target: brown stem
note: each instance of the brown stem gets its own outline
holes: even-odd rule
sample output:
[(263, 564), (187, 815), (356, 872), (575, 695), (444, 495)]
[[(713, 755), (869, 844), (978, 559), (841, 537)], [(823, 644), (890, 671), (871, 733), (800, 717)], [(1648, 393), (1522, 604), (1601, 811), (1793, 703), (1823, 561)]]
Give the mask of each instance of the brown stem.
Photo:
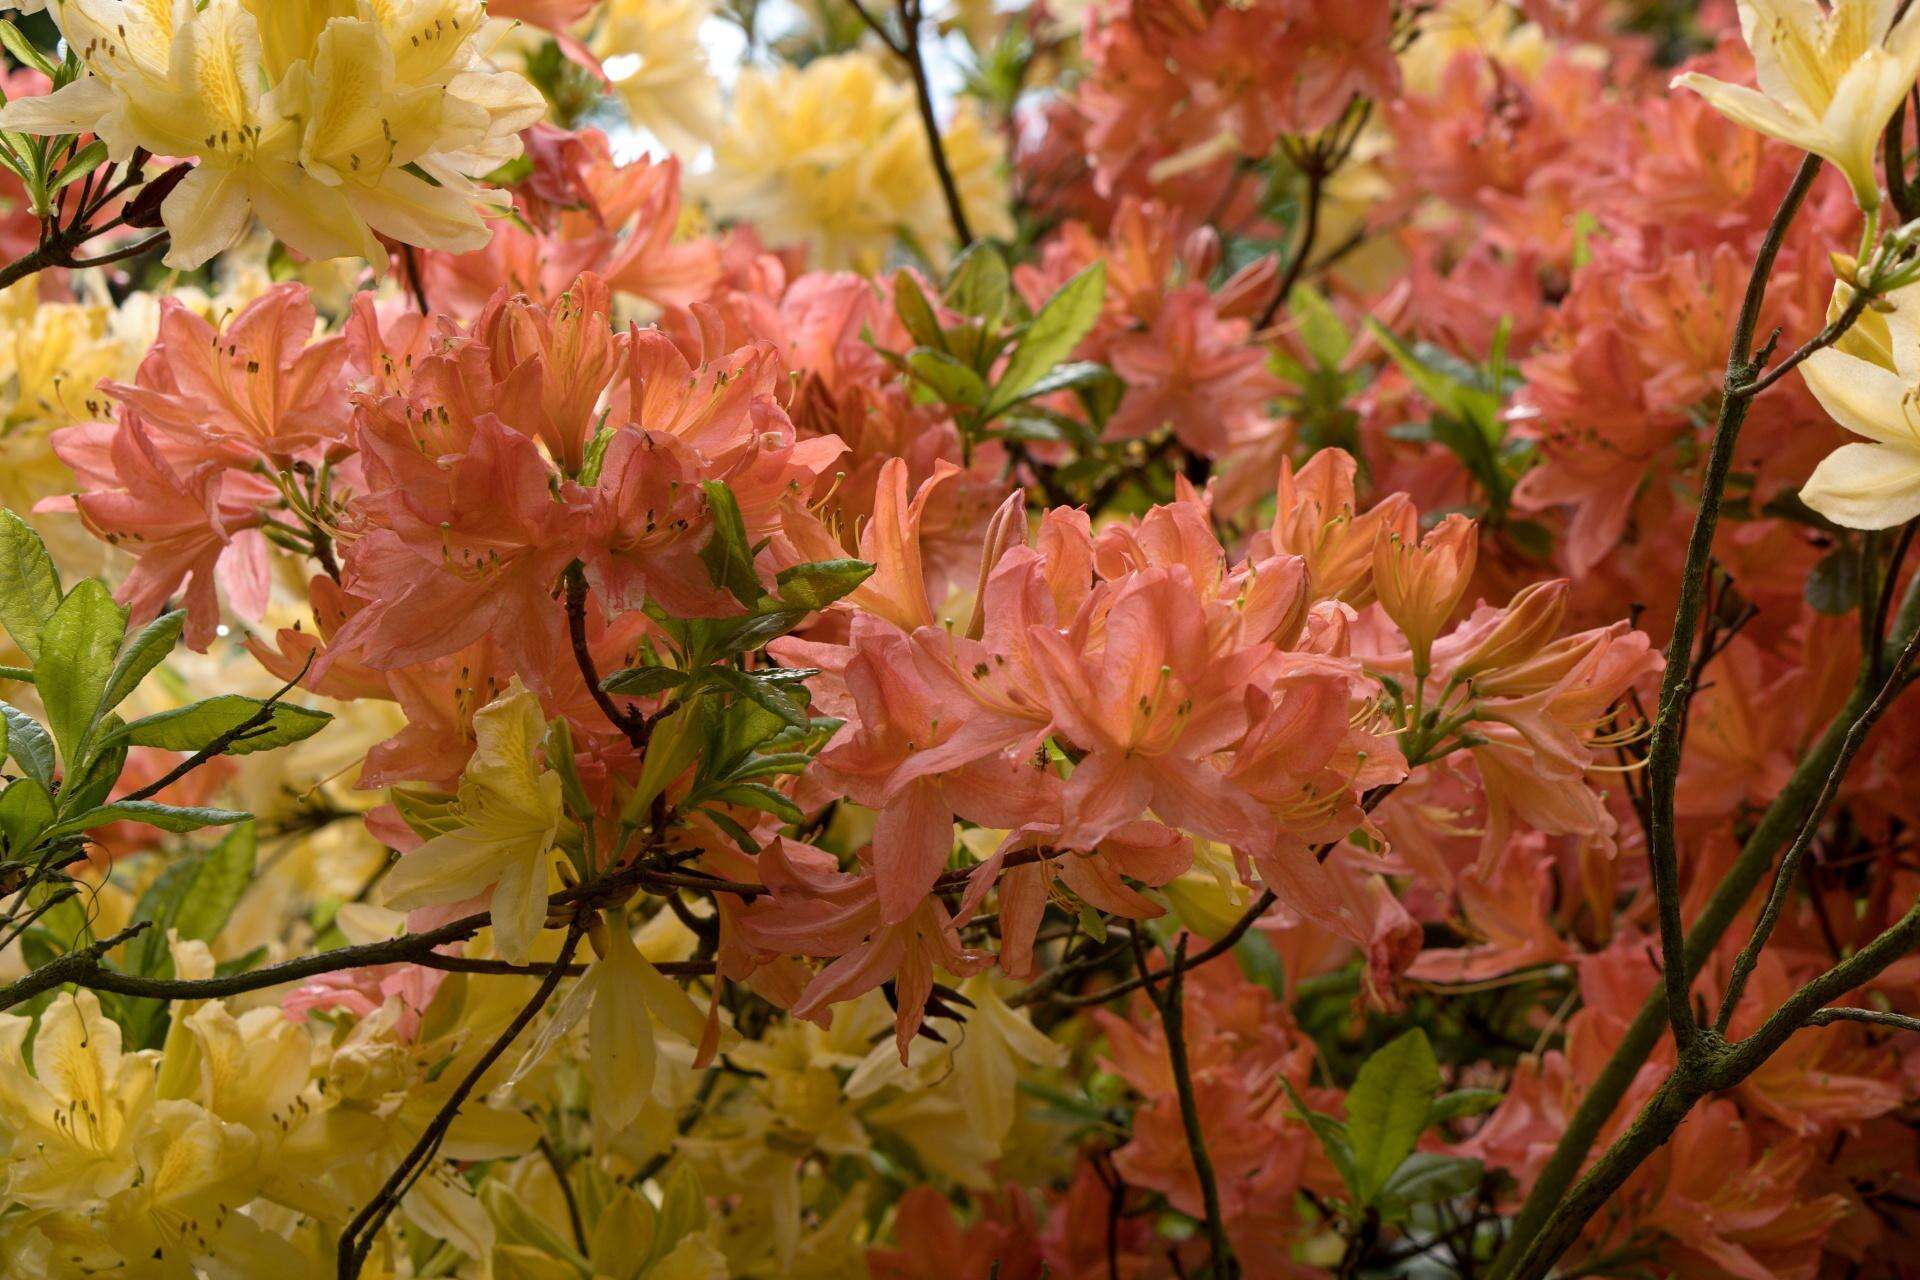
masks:
[(381, 1227), (419, 1176), (426, 1171), (463, 1105), (484, 1076), (546, 1004), (557, 987), (583, 933), (584, 915), (576, 915), (563, 943), (557, 961), (527, 1003), (456, 1086), (416, 1142), (369, 1203), (356, 1214), (340, 1237), (337, 1259), (339, 1280), (356, 1280)]
[[(1201, 1125), (1184, 1034), (1184, 1008), (1183, 989), (1187, 935), (1182, 935), (1176, 947), (1165, 990), (1153, 998), (1167, 1038), (1168, 1054), (1188, 1150), (1202, 1194), (1206, 1228), (1211, 1254), (1211, 1275), (1217, 1280), (1234, 1280), (1240, 1270), (1227, 1237), (1216, 1178)], [(1139, 952), (1141, 980), (1151, 980), (1143, 948)]]

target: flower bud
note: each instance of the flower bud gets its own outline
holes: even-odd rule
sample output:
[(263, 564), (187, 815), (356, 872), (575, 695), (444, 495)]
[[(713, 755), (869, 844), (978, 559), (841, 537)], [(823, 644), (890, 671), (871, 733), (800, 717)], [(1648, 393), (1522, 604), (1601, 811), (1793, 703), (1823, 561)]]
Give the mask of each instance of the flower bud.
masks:
[(1564, 616), (1568, 586), (1568, 580), (1556, 579), (1529, 585), (1514, 596), (1500, 621), (1460, 660), (1454, 671), (1455, 678), (1464, 679), (1523, 661), (1538, 652), (1556, 633)]
[(1423, 677), (1430, 668), (1431, 644), (1457, 606), (1470, 581), (1477, 559), (1477, 528), (1471, 520), (1457, 513), (1448, 516), (1416, 544), (1394, 529), (1383, 527), (1376, 536), (1373, 561), (1375, 591), (1382, 608), (1408, 639), (1416, 675)]

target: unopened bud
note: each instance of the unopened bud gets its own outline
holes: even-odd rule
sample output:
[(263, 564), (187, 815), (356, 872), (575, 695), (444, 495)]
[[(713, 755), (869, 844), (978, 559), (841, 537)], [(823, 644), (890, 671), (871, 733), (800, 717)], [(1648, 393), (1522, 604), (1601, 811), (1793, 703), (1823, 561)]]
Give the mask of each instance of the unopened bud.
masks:
[(1509, 667), (1534, 655), (1554, 636), (1564, 616), (1568, 585), (1566, 578), (1531, 584), (1514, 595), (1501, 619), (1459, 663), (1453, 672), (1457, 678), (1470, 678), (1483, 672)]

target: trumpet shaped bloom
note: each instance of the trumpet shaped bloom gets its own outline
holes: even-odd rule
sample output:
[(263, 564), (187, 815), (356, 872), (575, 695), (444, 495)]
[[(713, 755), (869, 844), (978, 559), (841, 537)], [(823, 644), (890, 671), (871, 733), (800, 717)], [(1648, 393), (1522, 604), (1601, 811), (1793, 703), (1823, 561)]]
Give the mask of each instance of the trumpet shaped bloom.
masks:
[(173, 239), (168, 264), (195, 268), (236, 241), (254, 214), (287, 245), (314, 259), (358, 255), (383, 266), (387, 255), (377, 236), (455, 252), (480, 248), (490, 235), (478, 207), (487, 201), (473, 180), (519, 154), (518, 132), (544, 115), (544, 99), (525, 78), (491, 67), (478, 44), (486, 14), (481, 0), (418, 0), (376, 5), (339, 0), (304, 5), (235, 0), (128, 5), (108, 0), (71, 0), (54, 10), (62, 33), (89, 73), (52, 94), (16, 101), (4, 112), (5, 127), (42, 135), (96, 133), (119, 161), (139, 150), (196, 160), (195, 168), (165, 200), (161, 215)]
[(1920, 15), (1908, 8), (1895, 24), (1896, 0), (1839, 0), (1825, 12), (1815, 0), (1739, 0), (1741, 31), (1753, 54), (1759, 90), (1730, 84), (1694, 71), (1675, 78), (1674, 86), (1692, 89), (1734, 121), (1829, 160), (1844, 172), (1862, 209), (1874, 209), (1880, 202), (1873, 161), (1882, 131), (1920, 72)]
[(491, 888), (495, 940), (502, 957), (523, 963), (546, 919), (549, 864), (562, 819), (560, 777), (537, 764), (534, 752), (546, 726), (537, 699), (515, 682), (506, 694), (474, 715), (477, 746), (460, 785), (456, 825), (404, 856), (385, 880), (388, 906), (411, 908), (461, 903)]
[(1857, 343), (1818, 351), (1803, 364), (1803, 376), (1817, 399), (1838, 424), (1867, 441), (1842, 445), (1820, 463), (1800, 494), (1807, 505), (1840, 525), (1863, 529), (1893, 528), (1920, 514), (1920, 382), (1920, 286), (1908, 286), (1889, 295), (1895, 309), (1884, 317), (1890, 338), (1886, 345)]

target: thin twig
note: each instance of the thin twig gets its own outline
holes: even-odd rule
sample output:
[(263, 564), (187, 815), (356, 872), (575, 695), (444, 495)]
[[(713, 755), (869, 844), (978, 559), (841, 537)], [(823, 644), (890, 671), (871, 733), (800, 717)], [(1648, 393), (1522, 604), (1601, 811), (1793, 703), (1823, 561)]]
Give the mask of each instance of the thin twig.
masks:
[(1920, 1018), (1891, 1012), (1843, 1007), (1821, 1009), (1810, 1015), (1807, 1021), (1809, 1026), (1827, 1026), (1842, 1022), (1854, 1022), (1908, 1031), (1920, 1031)]
[(1767, 899), (1747, 942), (1733, 962), (1715, 1025), (1716, 1033), (1725, 1034), (1764, 947), (1772, 935), (1804, 855), (1811, 845), (1854, 760), (1878, 720), (1906, 686), (1905, 675), (1920, 648), (1920, 631), (1916, 631), (1896, 660), (1871, 704), (1850, 728), (1819, 795), (1806, 816), (1798, 834), (1779, 864)]
[(648, 736), (645, 720), (619, 707), (602, 687), (600, 677), (588, 643), (586, 628), (586, 605), (588, 586), (583, 567), (576, 561), (565, 571), (565, 606), (572, 652), (590, 695), (602, 712), (636, 749), (644, 751)]
[[(1185, 955), (1188, 936), (1183, 934), (1177, 943), (1165, 991), (1155, 998), (1167, 1040), (1169, 1058), (1189, 1154), (1201, 1192), (1211, 1256), (1211, 1275), (1218, 1280), (1234, 1280), (1240, 1271), (1227, 1237), (1216, 1177), (1201, 1124), (1184, 1034), (1184, 1006), (1183, 983), (1186, 970)], [(1150, 977), (1144, 961), (1141, 966), (1141, 979)]]
[(337, 1259), (339, 1280), (357, 1280), (379, 1231), (417, 1177), (427, 1169), (463, 1105), (484, 1076), (551, 998), (583, 935), (584, 916), (577, 914), (562, 945), (558, 960), (527, 1003), (456, 1086), (421, 1135), (373, 1198), (356, 1214), (340, 1237)]
[(1818, 172), (1821, 160), (1810, 155), (1801, 165), (1760, 246), (1731, 339), (1726, 374), (1726, 389), (1701, 483), (1700, 503), (1691, 532), (1648, 752), (1649, 827), (1648, 858), (1656, 902), (1667, 1012), (1682, 1059), (1693, 1053), (1700, 1034), (1691, 1007), (1680, 901), (1675, 806), (1686, 714), (1695, 682), (1693, 647), (1706, 597), (1713, 543), (1736, 444), (1753, 396), (1741, 392), (1754, 381), (1753, 340), (1771, 272), (1784, 238)]

